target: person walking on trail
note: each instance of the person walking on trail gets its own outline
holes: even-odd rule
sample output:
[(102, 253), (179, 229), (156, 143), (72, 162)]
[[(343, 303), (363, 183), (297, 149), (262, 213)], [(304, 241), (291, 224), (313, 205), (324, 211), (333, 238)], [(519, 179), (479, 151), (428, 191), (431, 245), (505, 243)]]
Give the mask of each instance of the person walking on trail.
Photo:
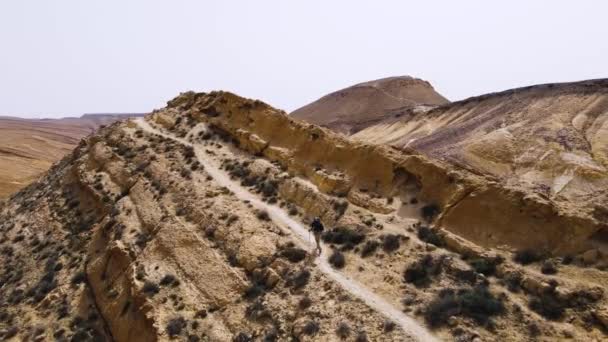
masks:
[(316, 250), (319, 256), (321, 253), (321, 240), (320, 242), (322, 232), (324, 231), (324, 227), (319, 217), (315, 217), (312, 222), (310, 227), (310, 231), (312, 231), (315, 239), (316, 245)]

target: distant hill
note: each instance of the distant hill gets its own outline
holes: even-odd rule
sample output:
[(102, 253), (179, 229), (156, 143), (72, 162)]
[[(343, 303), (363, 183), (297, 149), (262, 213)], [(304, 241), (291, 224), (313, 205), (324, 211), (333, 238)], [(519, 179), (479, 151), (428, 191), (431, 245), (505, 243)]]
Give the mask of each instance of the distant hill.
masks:
[(292, 112), (291, 115), (295, 118), (326, 127), (345, 134), (352, 134), (378, 122), (385, 118), (387, 112), (400, 108), (411, 108), (419, 106), (435, 106), (450, 103), (447, 99), (435, 91), (429, 82), (408, 76), (385, 78), (357, 84), (329, 94), (311, 103)]
[(44, 119), (26, 119), (14, 117), (0, 116), (0, 200), (28, 184), (48, 169), (50, 165), (71, 151), (77, 145), (81, 138), (90, 134), (102, 125), (107, 125), (119, 120), (131, 117), (136, 117), (145, 115), (138, 113), (124, 113), (112, 114), (86, 114), (78, 118)]

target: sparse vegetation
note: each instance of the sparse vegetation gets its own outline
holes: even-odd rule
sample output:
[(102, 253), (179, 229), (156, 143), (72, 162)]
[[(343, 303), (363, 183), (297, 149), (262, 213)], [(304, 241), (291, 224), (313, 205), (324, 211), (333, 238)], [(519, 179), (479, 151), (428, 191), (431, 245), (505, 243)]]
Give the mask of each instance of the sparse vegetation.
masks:
[(312, 336), (316, 335), (319, 331), (320, 330), (320, 326), (318, 322), (314, 321), (311, 320), (306, 323), (303, 328), (302, 331), (305, 335)]
[(166, 329), (167, 333), (170, 337), (174, 337), (180, 335), (182, 331), (187, 325), (187, 323), (183, 317), (179, 316), (180, 317), (172, 318), (167, 324)]
[(342, 339), (345, 339), (349, 337), (351, 333), (351, 329), (347, 322), (340, 322), (337, 327), (335, 332), (338, 337)]
[(344, 267), (346, 262), (345, 259), (344, 254), (338, 250), (334, 250), (333, 252), (328, 259), (329, 263), (334, 267), (338, 269), (340, 269)]
[(148, 280), (146, 282), (145, 280), (143, 287), (142, 286), (142, 291), (147, 295), (151, 297), (158, 293), (160, 289), (158, 285), (158, 284), (155, 283)]
[(442, 272), (443, 264), (443, 258), (435, 259), (432, 255), (428, 254), (406, 267), (404, 273), (403, 280), (407, 283), (413, 284), (417, 287), (424, 287), (429, 285), (433, 276), (437, 276)]
[(486, 276), (490, 276), (494, 275), (496, 270), (496, 266), (503, 260), (499, 258), (487, 258), (483, 257), (481, 258), (477, 258), (468, 260), (469, 265), (478, 273), (484, 274)]
[(170, 285), (175, 286), (179, 284), (179, 280), (173, 275), (171, 274), (167, 274), (160, 280), (159, 285), (163, 286), (167, 286)]
[(264, 221), (270, 221), (270, 217), (267, 211), (265, 210), (259, 210), (256, 212), (256, 216), (259, 220)]
[(395, 234), (386, 234), (381, 237), (383, 249), (385, 252), (390, 253), (396, 251), (400, 246), (400, 236)]
[(527, 265), (541, 260), (543, 259), (543, 255), (540, 253), (534, 250), (530, 249), (523, 249), (525, 250), (520, 250), (515, 253), (513, 259), (516, 262), (523, 265)]
[(425, 310), (425, 320), (431, 327), (436, 328), (446, 324), (448, 320), (451, 316), (463, 316), (471, 318), (480, 325), (486, 325), (490, 322), (492, 317), (504, 313), (504, 305), (501, 300), (494, 297), (485, 286), (478, 286), (473, 288), (463, 288), (458, 290), (448, 289), (442, 290), (433, 301), (431, 301)]
[(374, 240), (368, 240), (363, 246), (361, 250), (361, 257), (365, 258), (371, 255), (376, 251), (379, 246), (380, 245), (378, 241)]
[(305, 296), (301, 298), (298, 303), (298, 306), (300, 310), (304, 310), (308, 308), (312, 305), (312, 301), (309, 296)]
[(304, 287), (308, 284), (311, 275), (309, 271), (305, 269), (301, 269), (301, 270), (291, 277), (289, 277), (286, 283), (286, 285), (291, 287), (296, 290), (300, 289)]
[(338, 227), (324, 232), (322, 236), (323, 241), (327, 243), (331, 243), (339, 245), (343, 245), (346, 247), (343, 249), (352, 249), (356, 245), (360, 244), (365, 239), (365, 235), (361, 233), (357, 232), (346, 227)]
[(283, 249), (282, 249), (280, 253), (280, 255), (288, 260), (293, 263), (297, 263), (305, 259), (307, 255), (306, 251), (300, 248), (294, 247), (287, 247)]
[(418, 230), (417, 235), (420, 240), (434, 245), (440, 247), (444, 245), (443, 237), (438, 234), (437, 230), (424, 226), (422, 226), (418, 228)]
[(544, 274), (552, 275), (557, 273), (558, 271), (557, 266), (555, 262), (551, 260), (546, 260), (542, 263), (541, 268), (541, 272)]
[(386, 333), (392, 332), (395, 329), (396, 325), (393, 321), (387, 320), (383, 323), (383, 331)]
[(369, 341), (367, 335), (365, 331), (359, 331), (357, 334), (356, 339), (355, 337), (355, 342), (367, 342)]
[(428, 222), (432, 222), (437, 215), (438, 215), (440, 211), (440, 207), (438, 205), (434, 204), (430, 204), (423, 206), (421, 209), (421, 216)]

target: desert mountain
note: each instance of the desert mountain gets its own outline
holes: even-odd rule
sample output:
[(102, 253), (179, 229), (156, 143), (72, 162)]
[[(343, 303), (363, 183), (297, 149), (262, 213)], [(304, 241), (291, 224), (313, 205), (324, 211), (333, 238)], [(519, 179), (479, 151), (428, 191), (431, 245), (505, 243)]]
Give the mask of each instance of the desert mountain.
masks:
[[(603, 79), (572, 83), (539, 85), (475, 97), (424, 111), (403, 110), (395, 112), (393, 116), (354, 135), (353, 139), (380, 144), (388, 144), (400, 148), (412, 149), (433, 159), (445, 161), (478, 174), (483, 174), (510, 188), (517, 188), (558, 204), (566, 211), (587, 212), (605, 225), (608, 215), (603, 208), (608, 190), (608, 81)], [(598, 242), (605, 240), (607, 231), (603, 230), (597, 234)], [(483, 228), (479, 228), (470, 234), (483, 234)], [(578, 236), (572, 231), (571, 239), (575, 240)]]
[[(82, 140), (72, 153), (53, 166), (45, 175), (10, 198), (0, 209), (0, 338), (19, 340), (212, 341), (336, 341), (346, 339), (360, 341), (431, 341), (437, 339), (468, 341), (577, 340), (603, 340), (608, 326), (606, 254), (594, 248), (595, 235), (605, 228), (605, 218), (590, 211), (572, 211), (564, 204), (420, 152), (353, 141), (324, 128), (301, 122), (259, 101), (248, 100), (227, 92), (191, 93), (182, 94), (148, 117), (115, 123)], [(325, 225), (322, 255), (316, 256), (306, 226), (317, 215)], [(597, 201), (597, 212), (606, 212), (606, 202)], [(483, 227), (484, 234), (471, 233)]]
[(10, 117), (0, 117), (0, 200), (20, 189), (38, 177), (49, 168), (51, 164), (59, 160), (72, 151), (81, 138), (94, 132), (99, 126), (109, 124), (117, 120), (134, 116), (137, 114), (86, 114), (79, 118), (47, 119), (35, 120)]
[(433, 107), (448, 103), (446, 99), (435, 91), (428, 82), (407, 76), (380, 79), (362, 83), (331, 93), (307, 105), (292, 112), (290, 116), (346, 134), (352, 134), (383, 119), (388, 111), (400, 108), (413, 108), (429, 106)]

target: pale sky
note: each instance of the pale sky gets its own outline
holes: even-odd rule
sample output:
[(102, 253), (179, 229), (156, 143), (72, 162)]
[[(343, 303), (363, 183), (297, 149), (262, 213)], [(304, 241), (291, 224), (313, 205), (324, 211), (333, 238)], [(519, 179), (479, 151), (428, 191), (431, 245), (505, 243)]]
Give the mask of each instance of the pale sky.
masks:
[(0, 114), (33, 117), (61, 117), (93, 112), (150, 112), (183, 91), (229, 90), (243, 96), (261, 99), (276, 107), (291, 111), (327, 93), (360, 82), (389, 76), (409, 75), (427, 80), (442, 94), (451, 100), (532, 84), (608, 77), (608, 1), (451, 1), (315, 1), (262, 0), (258, 1), (114, 0), (94, 1), (72, 0), (1, 0), (0, 8)]

